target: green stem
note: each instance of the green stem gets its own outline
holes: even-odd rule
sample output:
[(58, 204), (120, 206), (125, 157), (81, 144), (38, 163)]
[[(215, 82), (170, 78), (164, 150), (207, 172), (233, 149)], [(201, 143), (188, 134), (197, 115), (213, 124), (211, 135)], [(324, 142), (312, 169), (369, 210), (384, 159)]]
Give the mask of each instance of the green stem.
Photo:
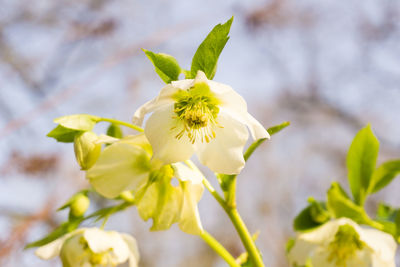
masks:
[(106, 118), (100, 118), (99, 121), (103, 121), (108, 122), (125, 126), (133, 129), (140, 132), (144, 132), (143, 128), (140, 127), (133, 124), (118, 120)]
[(247, 251), (249, 256), (255, 267), (263, 267), (265, 266), (263, 262), (260, 254), (250, 233), (242, 219), (236, 207), (236, 176), (233, 176), (228, 188), (226, 196), (227, 208), (226, 206), (225, 210), (239, 235), (242, 242), (244, 246)]
[[(213, 196), (225, 211), (228, 215), (240, 237), (241, 240), (244, 246), (247, 251), (249, 256), (255, 267), (265, 267), (260, 254), (251, 235), (236, 208), (236, 175), (232, 175), (231, 179), (233, 179), (229, 185), (226, 196), (226, 200), (216, 191), (206, 178), (203, 179), (203, 184), (206, 188)], [(200, 170), (189, 160), (184, 162), (192, 169), (197, 171), (202, 174)]]
[(234, 257), (215, 239), (212, 235), (205, 231), (201, 231), (203, 232), (199, 235), (215, 252), (219, 255), (232, 267), (240, 267), (240, 266), (236, 261)]
[(229, 217), (238, 233), (243, 244), (247, 251), (249, 256), (255, 267), (265, 267), (260, 254), (251, 235), (236, 208), (229, 208), (226, 211)]

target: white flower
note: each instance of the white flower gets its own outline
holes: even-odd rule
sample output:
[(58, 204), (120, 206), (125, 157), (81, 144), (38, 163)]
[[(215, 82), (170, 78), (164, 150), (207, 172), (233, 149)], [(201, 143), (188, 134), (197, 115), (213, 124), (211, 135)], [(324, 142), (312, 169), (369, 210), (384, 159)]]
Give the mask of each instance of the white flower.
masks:
[(171, 163), (188, 160), (195, 151), (201, 162), (215, 172), (230, 174), (238, 174), (244, 166), (243, 148), (248, 138), (247, 126), (255, 140), (262, 138), (269, 138), (269, 134), (261, 124), (247, 112), (247, 105), (244, 99), (229, 86), (208, 80), (203, 72), (199, 71), (195, 79), (190, 79), (174, 81), (163, 88), (157, 97), (146, 103), (136, 111), (133, 120), (135, 124), (141, 125), (146, 114), (153, 112), (145, 126), (145, 133), (154, 150), (154, 156), (167, 163)]
[[(133, 136), (128, 136), (112, 144), (104, 149), (97, 161), (87, 172), (87, 177), (96, 191), (107, 198), (114, 198), (118, 196), (123, 192), (128, 190), (134, 193), (134, 202), (138, 209), (139, 214), (144, 220), (153, 219), (153, 223), (152, 230), (163, 230), (167, 229), (174, 223), (178, 223), (182, 231), (192, 234), (200, 234), (203, 229), (200, 220), (197, 205), (202, 195), (204, 188), (202, 184), (203, 178), (199, 172), (193, 170), (181, 163), (175, 163), (170, 165), (166, 165), (156, 160), (151, 160), (152, 154), (151, 147), (144, 134)], [(173, 186), (170, 182), (174, 177), (178, 178), (178, 186)]]
[(138, 267), (139, 254), (136, 242), (134, 238), (127, 234), (120, 233), (113, 231), (107, 231), (97, 228), (80, 228), (55, 240), (50, 243), (38, 248), (34, 253), (39, 257), (45, 260), (60, 256), (64, 267), (117, 266), (129, 261), (129, 267)]
[(324, 224), (316, 229), (309, 232), (302, 233), (298, 235), (293, 246), (288, 253), (288, 257), (291, 264), (295, 266), (302, 266), (309, 264), (314, 267), (395, 267), (395, 259), (396, 243), (392, 236), (379, 230), (367, 228), (362, 228), (353, 221), (347, 218), (341, 218)]

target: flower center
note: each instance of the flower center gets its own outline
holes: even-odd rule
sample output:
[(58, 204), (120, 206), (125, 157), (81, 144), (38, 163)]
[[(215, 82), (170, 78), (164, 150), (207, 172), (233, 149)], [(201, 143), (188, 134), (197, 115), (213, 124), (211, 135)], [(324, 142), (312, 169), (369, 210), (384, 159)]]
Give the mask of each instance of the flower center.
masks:
[(91, 265), (96, 266), (116, 266), (119, 264), (118, 260), (113, 257), (112, 252), (113, 249), (111, 248), (108, 250), (103, 252), (97, 253), (93, 252), (90, 248), (86, 240), (82, 237), (81, 236), (80, 242), (86, 255), (87, 255), (87, 259)]
[[(211, 91), (208, 85), (204, 82), (199, 82), (187, 90), (179, 90), (173, 97), (175, 101), (174, 110), (177, 119), (183, 123), (183, 129), (175, 136), (178, 140), (186, 133), (190, 141), (193, 143), (199, 138), (203, 142), (208, 142), (216, 136), (212, 126), (218, 125), (216, 119), (219, 112), (219, 108), (218, 106), (220, 102)], [(171, 129), (177, 128), (175, 126)]]
[(335, 261), (336, 266), (341, 266), (346, 267), (346, 262), (351, 258), (355, 256), (357, 250), (362, 250), (366, 244), (361, 240), (359, 235), (352, 226), (348, 225), (341, 225), (338, 230), (333, 241), (329, 245), (330, 255), (329, 253), (328, 260), (330, 262)]

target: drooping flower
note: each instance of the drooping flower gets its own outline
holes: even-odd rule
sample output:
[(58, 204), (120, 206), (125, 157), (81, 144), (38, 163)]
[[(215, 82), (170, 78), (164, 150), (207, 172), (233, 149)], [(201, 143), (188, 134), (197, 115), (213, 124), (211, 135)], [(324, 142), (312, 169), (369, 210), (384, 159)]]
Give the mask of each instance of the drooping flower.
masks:
[(321, 266), (328, 267), (395, 267), (395, 259), (396, 243), (392, 236), (376, 229), (362, 228), (353, 221), (347, 218), (340, 218), (326, 223), (314, 230), (299, 234), (289, 251), (288, 256), (290, 263), (294, 266), (310, 266), (317, 267)]
[[(175, 163), (170, 165), (166, 165), (162, 162), (152, 158), (152, 151), (151, 146), (144, 135), (140, 134), (135, 136), (128, 136), (112, 144), (103, 150), (94, 166), (87, 171), (87, 177), (96, 191), (107, 198), (114, 198), (127, 191), (132, 191), (134, 195), (134, 202), (138, 209), (139, 214), (144, 220), (153, 219), (153, 223), (152, 230), (163, 230), (167, 229), (174, 223), (178, 223), (179, 227), (184, 231), (191, 234), (200, 234), (203, 229), (200, 220), (197, 205), (202, 195), (204, 188), (202, 184), (203, 177), (198, 172), (193, 170), (181, 163)], [(172, 185), (171, 180), (175, 177), (179, 181), (177, 186)]]
[(129, 262), (129, 267), (138, 267), (139, 255), (136, 240), (130, 235), (113, 231), (107, 231), (97, 228), (80, 228), (57, 239), (48, 244), (38, 248), (35, 253), (39, 258), (47, 260), (60, 256), (63, 267), (113, 266), (117, 266), (124, 263)]
[(172, 82), (164, 87), (156, 98), (146, 103), (136, 111), (133, 120), (134, 124), (141, 125), (146, 114), (153, 112), (145, 126), (145, 133), (153, 148), (155, 157), (160, 159), (166, 163), (172, 163), (186, 160), (196, 153), (201, 163), (207, 166), (213, 171), (228, 174), (238, 174), (244, 166), (243, 148), (248, 138), (247, 126), (254, 140), (262, 138), (269, 138), (269, 134), (261, 124), (247, 112), (247, 105), (244, 99), (229, 86), (207, 79), (203, 71), (198, 71), (196, 78), (177, 81)]

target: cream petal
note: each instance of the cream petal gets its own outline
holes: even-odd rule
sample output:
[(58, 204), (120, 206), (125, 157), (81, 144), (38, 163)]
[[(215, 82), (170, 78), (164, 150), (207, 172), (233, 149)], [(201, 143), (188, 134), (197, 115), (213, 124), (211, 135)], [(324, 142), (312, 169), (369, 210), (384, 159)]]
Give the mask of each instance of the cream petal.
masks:
[(251, 133), (253, 139), (256, 140), (263, 138), (270, 138), (269, 134), (263, 126), (252, 116), (248, 113), (246, 101), (238, 93), (233, 90), (230, 86), (212, 81), (209, 81), (210, 88), (214, 93), (217, 98), (221, 101), (221, 109), (224, 109), (234, 117), (248, 127)]
[(127, 245), (130, 251), (129, 262), (129, 267), (138, 267), (138, 263), (140, 259), (140, 256), (136, 240), (131, 235), (125, 234), (121, 234), (122, 239), (123, 238)]
[[(373, 251), (374, 262), (375, 261), (377, 265), (375, 266), (392, 266), (395, 261), (395, 256), (397, 245), (395, 241), (391, 235), (375, 229), (363, 229), (360, 233), (360, 239), (364, 241)], [(381, 262), (381, 264), (378, 263)]]
[(174, 119), (175, 114), (173, 111), (173, 105), (169, 105), (155, 111), (148, 120), (145, 127), (145, 134), (153, 148), (153, 157), (157, 158), (168, 164), (186, 160), (190, 158), (194, 152), (194, 147), (185, 133), (181, 138), (175, 138), (182, 129), (176, 119)]
[(201, 184), (194, 184), (189, 181), (180, 183), (183, 188), (183, 204), (180, 217), (179, 224), (180, 229), (185, 232), (190, 234), (199, 235), (203, 230), (197, 205), (202, 195), (204, 188)]
[(126, 190), (133, 190), (138, 188), (147, 181), (150, 169), (150, 157), (145, 150), (137, 146), (122, 142), (120, 143), (115, 143), (104, 149), (94, 166), (87, 171), (86, 175), (90, 182), (97, 192), (108, 198), (115, 198), (122, 192)]
[(181, 163), (175, 163), (171, 165), (174, 170), (174, 176), (181, 180), (182, 181), (190, 181), (195, 184), (202, 184), (202, 182), (204, 178), (202, 174), (197, 171), (196, 171)]
[(134, 124), (139, 126), (142, 125), (144, 117), (147, 113), (150, 113), (154, 111), (159, 108), (172, 103), (174, 102), (172, 98), (173, 94), (177, 91), (179, 90), (179, 86), (176, 86), (172, 84), (167, 84), (166, 86), (162, 88), (158, 96), (151, 100), (147, 102), (138, 109), (136, 111), (132, 120)]
[(120, 140), (120, 139), (109, 136), (104, 134), (100, 134), (97, 139), (94, 143), (97, 144), (111, 144), (116, 142)]
[(44, 260), (51, 259), (59, 255), (63, 244), (66, 239), (69, 238), (70, 234), (67, 234), (45, 245), (40, 247), (35, 251), (35, 255)]
[(111, 248), (113, 254), (118, 262), (118, 263), (122, 263), (128, 260), (130, 253), (128, 246), (124, 240), (118, 232), (112, 231), (105, 231), (98, 228), (90, 228), (85, 230), (83, 234), (84, 237), (87, 242), (90, 249), (92, 251), (95, 253), (100, 253), (109, 251)]
[(299, 235), (299, 239), (300, 239), (316, 244), (329, 244), (334, 238), (339, 228), (339, 226), (347, 224), (351, 226), (359, 233), (361, 228), (353, 221), (349, 219), (345, 218), (341, 218), (336, 220), (330, 221), (309, 232), (306, 232)]
[(221, 127), (215, 126), (214, 130), (215, 134), (215, 138), (208, 143), (196, 143), (198, 149), (197, 154), (201, 163), (205, 165), (215, 172), (226, 174), (237, 174), (241, 171), (245, 164), (243, 156), (243, 148), (248, 138), (248, 132), (245, 126), (226, 113), (220, 112), (217, 119), (220, 126)]
[(288, 254), (288, 259), (291, 264), (294, 265), (296, 264), (300, 266), (305, 265), (307, 260), (311, 254), (317, 246), (317, 245), (314, 244), (310, 242), (303, 240), (299, 239), (295, 241), (295, 242)]
[(183, 80), (173, 81), (171, 83), (175, 88), (183, 90), (186, 90), (190, 88), (194, 85), (195, 80), (193, 79), (187, 79)]

